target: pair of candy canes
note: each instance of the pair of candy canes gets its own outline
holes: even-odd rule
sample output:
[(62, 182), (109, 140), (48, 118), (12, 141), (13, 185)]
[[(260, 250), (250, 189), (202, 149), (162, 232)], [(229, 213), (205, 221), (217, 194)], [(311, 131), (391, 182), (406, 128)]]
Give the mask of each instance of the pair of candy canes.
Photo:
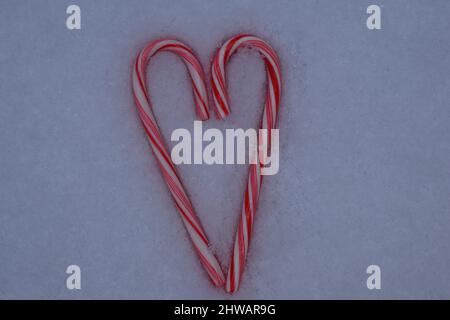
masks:
[[(244, 268), (253, 226), (262, 180), (261, 169), (262, 163), (250, 164), (247, 184), (240, 217), (226, 281), (217, 258), (211, 251), (208, 239), (204, 231), (168, 152), (153, 113), (146, 82), (146, 67), (150, 58), (158, 52), (167, 51), (175, 53), (181, 57), (187, 68), (191, 78), (195, 103), (199, 118), (206, 121), (209, 117), (208, 99), (203, 69), (191, 48), (176, 40), (168, 39), (160, 39), (150, 43), (139, 52), (133, 68), (132, 80), (133, 92), (137, 109), (158, 164), (180, 214), (200, 261), (213, 283), (217, 286), (225, 286), (227, 292), (234, 293), (239, 287)], [(219, 119), (223, 119), (230, 114), (230, 110), (225, 75), (225, 67), (231, 57), (239, 48), (248, 47), (256, 49), (262, 56), (264, 60), (267, 74), (267, 85), (264, 109), (260, 125), (260, 129), (272, 129), (276, 127), (281, 93), (281, 76), (279, 60), (273, 49), (264, 41), (254, 36), (243, 34), (233, 37), (224, 43), (222, 47), (217, 51), (212, 64), (212, 78), (211, 82), (216, 114)], [(270, 151), (270, 133), (267, 142)]]

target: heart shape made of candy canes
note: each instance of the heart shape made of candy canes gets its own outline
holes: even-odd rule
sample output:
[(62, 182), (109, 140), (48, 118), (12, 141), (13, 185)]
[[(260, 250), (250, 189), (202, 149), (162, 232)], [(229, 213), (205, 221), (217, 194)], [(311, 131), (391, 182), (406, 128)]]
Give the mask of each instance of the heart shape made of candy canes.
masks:
[[(133, 95), (138, 112), (152, 149), (164, 178), (201, 263), (212, 281), (217, 286), (224, 286), (227, 292), (234, 293), (239, 287), (245, 264), (262, 182), (262, 176), (263, 162), (249, 165), (249, 173), (239, 222), (226, 280), (216, 257), (211, 251), (208, 239), (197, 216), (168, 152), (154, 116), (146, 84), (146, 67), (150, 58), (158, 52), (167, 51), (175, 53), (181, 57), (187, 68), (192, 82), (193, 92), (197, 113), (201, 120), (209, 120), (208, 101), (204, 73), (200, 63), (191, 48), (179, 41), (171, 39), (159, 39), (151, 42), (140, 51), (133, 66), (132, 79)], [(223, 119), (230, 114), (230, 110), (225, 75), (225, 67), (231, 57), (239, 48), (246, 47), (256, 49), (263, 57), (267, 74), (267, 88), (263, 113), (260, 123), (260, 129), (267, 129), (268, 135), (267, 139), (258, 138), (258, 145), (267, 144), (267, 150), (270, 150), (271, 142), (270, 129), (276, 128), (281, 94), (281, 74), (279, 60), (275, 52), (265, 41), (252, 35), (242, 34), (231, 38), (223, 44), (214, 57), (211, 70), (212, 76), (211, 83), (216, 115), (219, 119)]]

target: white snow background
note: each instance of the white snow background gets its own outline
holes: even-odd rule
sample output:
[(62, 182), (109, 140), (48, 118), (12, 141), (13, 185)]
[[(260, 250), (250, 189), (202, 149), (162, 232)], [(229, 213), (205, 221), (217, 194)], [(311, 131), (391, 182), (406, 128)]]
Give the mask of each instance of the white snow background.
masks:
[[(450, 41), (448, 36), (450, 8), (449, 1), (376, 1), (382, 7), (382, 31), (369, 31), (366, 26), (368, 1), (98, 1), (0, 1), (0, 298), (53, 298), (224, 299), (415, 298), (450, 298), (450, 169), (449, 165), (450, 147)], [(279, 174), (264, 179), (247, 265), (239, 293), (232, 296), (213, 286), (201, 267), (156, 164), (135, 109), (131, 91), (131, 69), (137, 52), (150, 40), (171, 35), (194, 48), (208, 75), (213, 54), (223, 41), (238, 33), (252, 33), (268, 41), (277, 52), (282, 62), (283, 86), (279, 123), (281, 154)], [(177, 167), (222, 265), (226, 270), (247, 177), (247, 166), (182, 166)], [(147, 68), (150, 92), (157, 118), (166, 140), (175, 128), (193, 129), (194, 104), (185, 66), (176, 56), (166, 53), (154, 57)], [(226, 121), (208, 120), (203, 128), (249, 128), (258, 124), (266, 85), (263, 63), (255, 53), (243, 52), (234, 55), (227, 69), (232, 114)], [(82, 30), (70, 32), (65, 25), (67, 5), (78, 4), (81, 8)], [(382, 269), (382, 291), (366, 289), (366, 268), (375, 263)], [(67, 265), (81, 266), (82, 290), (68, 291), (65, 285)]]

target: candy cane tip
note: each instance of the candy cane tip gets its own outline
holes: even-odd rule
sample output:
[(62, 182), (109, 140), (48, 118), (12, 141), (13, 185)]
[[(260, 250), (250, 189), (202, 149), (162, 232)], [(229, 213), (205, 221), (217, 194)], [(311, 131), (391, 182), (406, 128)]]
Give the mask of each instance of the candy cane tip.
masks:
[(215, 281), (214, 284), (216, 287), (223, 287), (225, 284), (225, 280), (223, 279), (218, 280), (220, 281)]
[(237, 290), (237, 289), (236, 287), (233, 291), (227, 284), (225, 287), (225, 292), (229, 294), (234, 294)]
[(227, 110), (218, 111), (218, 108), (216, 113), (216, 119), (221, 120), (225, 119), (226, 118), (230, 115), (230, 112)]

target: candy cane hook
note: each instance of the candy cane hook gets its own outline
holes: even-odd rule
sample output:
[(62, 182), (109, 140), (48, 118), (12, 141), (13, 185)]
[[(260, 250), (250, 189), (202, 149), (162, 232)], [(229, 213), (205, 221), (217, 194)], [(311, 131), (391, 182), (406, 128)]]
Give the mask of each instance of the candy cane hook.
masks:
[[(226, 82), (225, 71), (225, 67), (231, 57), (239, 48), (248, 47), (256, 49), (262, 56), (265, 63), (267, 74), (267, 89), (264, 108), (260, 126), (261, 129), (268, 129), (269, 134), (267, 143), (269, 151), (271, 146), (270, 130), (276, 127), (277, 122), (281, 91), (281, 74), (279, 60), (273, 49), (264, 41), (256, 37), (244, 34), (235, 36), (225, 42), (215, 55), (212, 66), (212, 87), (216, 113), (219, 119), (223, 119), (230, 114), (230, 110)], [(249, 173), (240, 219), (238, 226), (233, 250), (230, 261), (226, 284), (226, 291), (231, 293), (235, 292), (239, 287), (247, 256), (249, 243), (253, 227), (253, 223), (255, 215), (262, 182), (261, 170), (262, 164), (250, 164)], [(258, 144), (260, 145), (263, 143), (260, 138)]]
[(179, 41), (168, 39), (160, 39), (152, 42), (142, 49), (138, 55), (133, 69), (132, 78), (132, 84), (135, 103), (153, 152), (156, 158), (161, 171), (192, 242), (198, 254), (201, 263), (211, 279), (216, 286), (222, 286), (225, 282), (223, 274), (219, 264), (216, 258), (212, 253), (209, 246), (209, 241), (202, 227), (170, 157), (159, 129), (154, 115), (152, 111), (151, 103), (146, 83), (146, 67), (150, 58), (158, 52), (168, 51), (176, 54), (181, 57), (187, 68), (192, 82), (195, 103), (199, 117), (203, 120), (209, 119), (207, 103), (207, 96), (203, 70), (198, 60), (191, 49), (187, 46)]

